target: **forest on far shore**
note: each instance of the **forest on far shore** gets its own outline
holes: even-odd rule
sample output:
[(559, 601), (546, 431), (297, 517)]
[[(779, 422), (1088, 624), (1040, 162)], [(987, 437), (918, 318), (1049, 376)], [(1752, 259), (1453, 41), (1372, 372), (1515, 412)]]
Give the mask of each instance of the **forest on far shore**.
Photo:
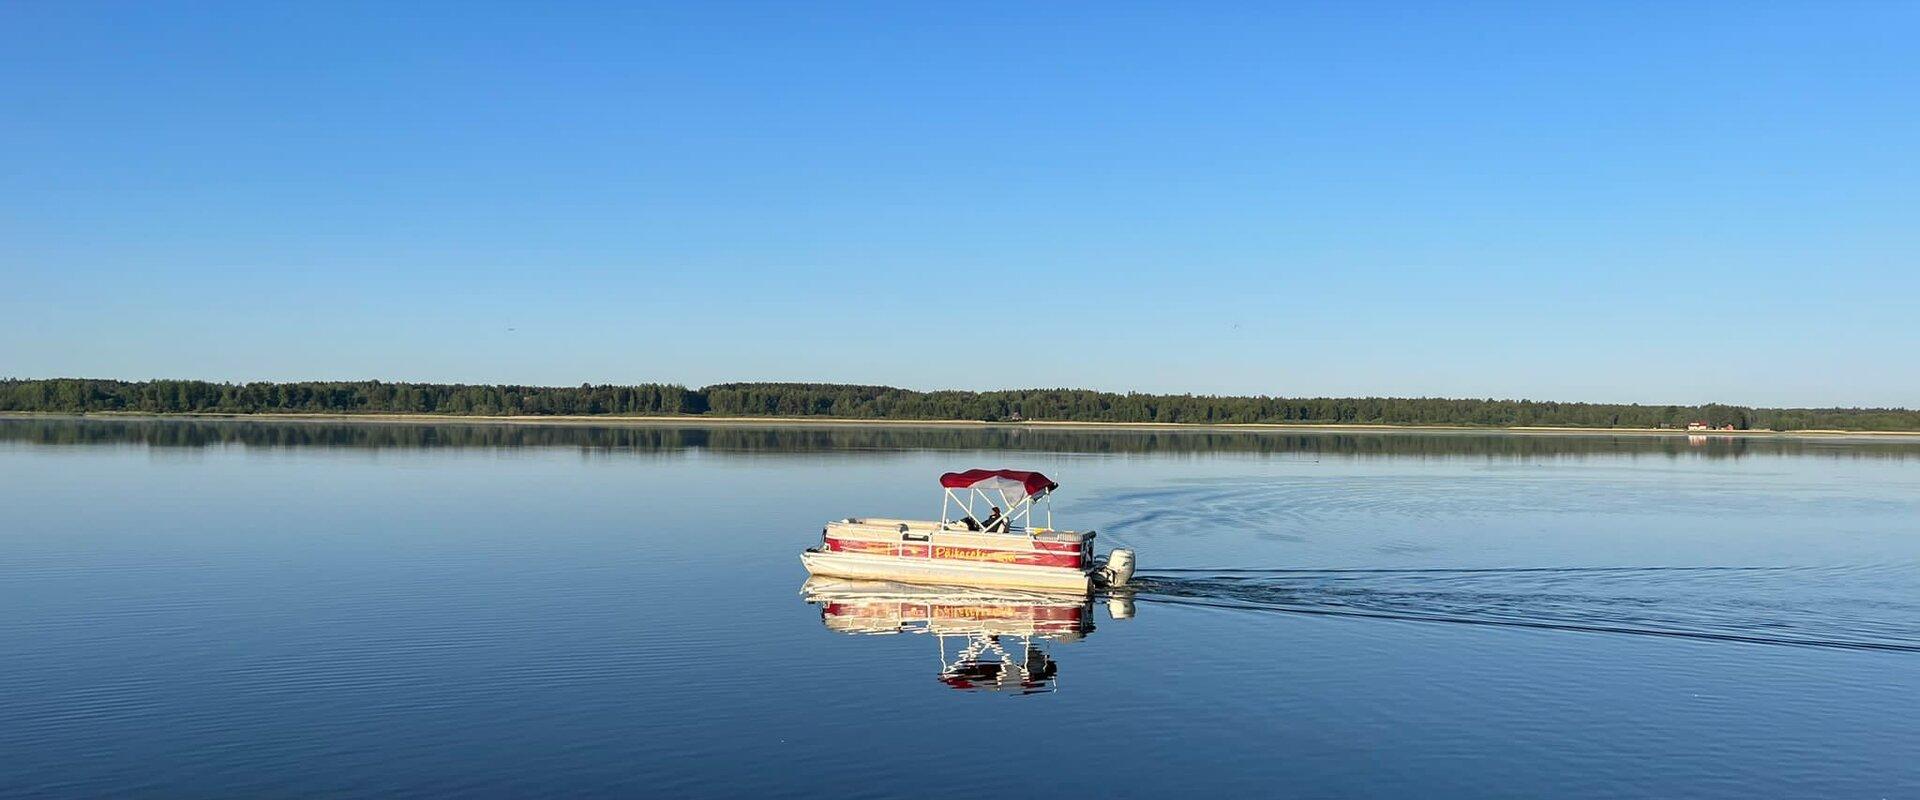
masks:
[(190, 380), (0, 379), (0, 411), (47, 412), (438, 414), (447, 415), (681, 415), (803, 417), (887, 420), (1071, 421), (1092, 422), (1450, 425), (1494, 427), (1683, 428), (1694, 422), (1746, 430), (1920, 430), (1920, 410), (1884, 408), (1762, 408), (1717, 404), (1699, 406), (1578, 403), (1523, 400), (1422, 398), (1308, 398), (1120, 393), (1067, 389), (926, 392), (881, 386), (787, 383), (725, 383), (694, 389), (674, 384), (588, 385), (557, 387), (340, 381), (223, 383)]

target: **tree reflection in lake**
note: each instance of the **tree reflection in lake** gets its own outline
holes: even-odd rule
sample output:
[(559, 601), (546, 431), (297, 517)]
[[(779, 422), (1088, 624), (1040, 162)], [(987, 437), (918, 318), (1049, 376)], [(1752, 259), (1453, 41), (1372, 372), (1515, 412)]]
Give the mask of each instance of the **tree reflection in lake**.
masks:
[(393, 420), (374, 417), (361, 420), (264, 418), (0, 416), (0, 441), (44, 445), (138, 445), (150, 447), (191, 448), (237, 445), (246, 447), (441, 448), (574, 448), (586, 452), (676, 454), (694, 451), (763, 456), (859, 451), (864, 456), (941, 450), (1133, 455), (1240, 453), (1310, 457), (1545, 458), (1617, 455), (1715, 459), (1773, 455), (1906, 460), (1920, 457), (1920, 438), (1745, 436), (1696, 437), (1640, 433), (1519, 434), (1501, 431), (1167, 428), (1084, 429), (1017, 425), (920, 426), (882, 423), (792, 425), (647, 422), (569, 423)]

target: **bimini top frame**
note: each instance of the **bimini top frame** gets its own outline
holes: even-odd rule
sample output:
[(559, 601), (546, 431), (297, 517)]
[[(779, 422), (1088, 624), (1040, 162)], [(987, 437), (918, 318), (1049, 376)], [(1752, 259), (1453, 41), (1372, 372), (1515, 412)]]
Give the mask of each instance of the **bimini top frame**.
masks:
[(980, 520), (974, 504), (978, 501), (1001, 507), (1006, 532), (1033, 530), (1032, 515), (1037, 503), (1045, 499), (1045, 529), (1052, 529), (1050, 496), (1059, 485), (1040, 473), (1027, 471), (974, 469), (963, 472), (942, 474), (941, 483), (944, 491), (940, 524), (944, 527), (955, 522), (951, 515), (956, 506), (963, 512), (962, 516)]

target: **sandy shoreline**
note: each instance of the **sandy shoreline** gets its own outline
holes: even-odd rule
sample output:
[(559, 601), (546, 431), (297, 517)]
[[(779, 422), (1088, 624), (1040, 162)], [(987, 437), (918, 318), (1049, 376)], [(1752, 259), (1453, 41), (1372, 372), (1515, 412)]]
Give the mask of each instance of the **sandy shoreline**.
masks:
[(882, 420), (818, 417), (722, 417), (701, 415), (649, 416), (579, 415), (527, 416), (413, 414), (261, 413), (170, 413), (94, 412), (83, 414), (29, 412), (0, 412), (0, 418), (41, 418), (168, 419), (356, 422), (363, 423), (447, 423), (594, 426), (791, 426), (1078, 430), (1094, 431), (1219, 432), (1275, 433), (1296, 432), (1405, 432), (1531, 435), (1601, 435), (1906, 439), (1920, 440), (1920, 431), (1875, 431), (1807, 430), (1780, 432), (1765, 430), (1731, 431), (1693, 431), (1653, 428), (1597, 428), (1534, 426), (1494, 427), (1428, 425), (1288, 423), (1178, 423), (1047, 421), (990, 422), (963, 420)]

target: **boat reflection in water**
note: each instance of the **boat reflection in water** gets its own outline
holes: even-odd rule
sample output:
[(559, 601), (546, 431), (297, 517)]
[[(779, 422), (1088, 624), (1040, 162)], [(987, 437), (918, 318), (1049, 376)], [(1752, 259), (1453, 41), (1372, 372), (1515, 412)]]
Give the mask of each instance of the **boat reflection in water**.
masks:
[[(1054, 691), (1057, 687), (1059, 667), (1042, 644), (1076, 642), (1094, 631), (1093, 600), (1085, 595), (1036, 593), (1013, 590), (918, 585), (813, 577), (802, 586), (806, 601), (819, 606), (823, 625), (836, 632), (853, 635), (930, 634), (937, 640), (941, 663), (938, 679), (949, 687), (965, 691), (996, 691), (1023, 695)], [(1131, 599), (1110, 596), (1106, 601), (1110, 617), (1124, 620), (1132, 615)]]

